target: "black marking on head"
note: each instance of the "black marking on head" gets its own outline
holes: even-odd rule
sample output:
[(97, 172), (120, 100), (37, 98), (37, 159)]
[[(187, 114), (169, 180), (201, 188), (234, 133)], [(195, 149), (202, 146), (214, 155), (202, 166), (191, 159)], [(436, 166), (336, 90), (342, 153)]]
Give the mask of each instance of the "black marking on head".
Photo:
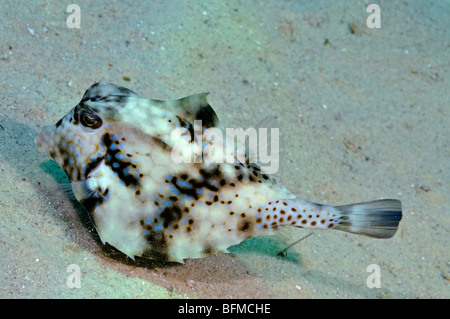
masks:
[(96, 83), (87, 89), (81, 100), (75, 108), (74, 111), (74, 118), (73, 124), (78, 125), (81, 112), (88, 111), (96, 113), (100, 113), (102, 117), (111, 118), (115, 118), (117, 113), (117, 109), (125, 106), (131, 96), (136, 96), (136, 93), (126, 88), (107, 83)]
[(127, 101), (130, 96), (135, 96), (136, 93), (126, 88), (109, 83), (100, 82), (93, 85), (87, 89), (80, 103), (84, 103), (89, 101), (94, 102), (110, 102), (121, 107), (125, 106)]

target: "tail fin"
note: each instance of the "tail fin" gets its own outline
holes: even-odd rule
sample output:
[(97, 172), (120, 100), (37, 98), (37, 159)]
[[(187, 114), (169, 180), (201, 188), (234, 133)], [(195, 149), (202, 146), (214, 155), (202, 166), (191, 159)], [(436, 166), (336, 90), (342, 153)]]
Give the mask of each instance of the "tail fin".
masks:
[(336, 206), (335, 208), (341, 215), (339, 219), (342, 220), (333, 228), (344, 231), (376, 238), (390, 238), (394, 236), (396, 232), (402, 216), (401, 202), (399, 200), (391, 199), (385, 199), (367, 202), (340, 206)]

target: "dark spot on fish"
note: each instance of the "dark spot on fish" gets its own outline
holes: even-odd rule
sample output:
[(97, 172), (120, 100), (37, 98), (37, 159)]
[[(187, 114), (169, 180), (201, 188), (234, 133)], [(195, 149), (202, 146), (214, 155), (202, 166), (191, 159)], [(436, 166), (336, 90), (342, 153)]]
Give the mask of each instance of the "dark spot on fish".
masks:
[(95, 169), (100, 163), (103, 159), (105, 157), (101, 156), (103, 157), (99, 157), (94, 160), (89, 162), (86, 167), (84, 175), (84, 179), (87, 179), (91, 171)]
[(243, 220), (239, 226), (239, 228), (238, 226), (239, 231), (245, 232), (249, 232), (253, 229), (253, 225), (251, 221), (249, 220)]
[(155, 231), (152, 227), (148, 226), (146, 230), (149, 233), (145, 237), (149, 243), (151, 247), (144, 252), (142, 256), (146, 258), (158, 260), (169, 260), (168, 248), (168, 244), (164, 232), (160, 231)]
[(163, 220), (163, 227), (168, 229), (169, 225), (170, 225), (177, 222), (181, 219), (182, 215), (181, 210), (178, 206), (168, 206), (170, 207), (165, 207), (165, 209), (161, 212), (160, 216)]
[(190, 187), (181, 186), (177, 183), (178, 181), (178, 179), (175, 175), (170, 181), (171, 184), (182, 194), (192, 197), (193, 197), (196, 201), (199, 197), (194, 186), (194, 185), (191, 184)]
[(138, 180), (133, 174), (129, 174), (125, 175), (124, 171), (130, 166), (132, 166), (131, 162), (124, 160), (120, 160), (116, 158), (116, 154), (120, 153), (120, 149), (117, 147), (114, 149), (110, 149), (113, 142), (109, 133), (105, 133), (103, 136), (101, 141), (104, 145), (106, 149), (106, 154), (100, 159), (105, 159), (105, 165), (109, 166), (118, 176), (121, 181), (123, 181), (126, 186), (132, 186), (139, 187), (140, 185)]
[(207, 256), (210, 255), (214, 254), (214, 247), (211, 245), (207, 243), (206, 243), (203, 249), (203, 254)]
[(179, 124), (181, 128), (185, 128), (189, 131), (190, 137), (190, 142), (193, 142), (195, 139), (194, 129), (193, 125), (189, 121), (185, 120), (178, 116), (176, 116), (179, 122)]
[(153, 142), (159, 146), (161, 148), (166, 151), (171, 152), (172, 150), (172, 148), (166, 143), (161, 139), (153, 136), (152, 138)]

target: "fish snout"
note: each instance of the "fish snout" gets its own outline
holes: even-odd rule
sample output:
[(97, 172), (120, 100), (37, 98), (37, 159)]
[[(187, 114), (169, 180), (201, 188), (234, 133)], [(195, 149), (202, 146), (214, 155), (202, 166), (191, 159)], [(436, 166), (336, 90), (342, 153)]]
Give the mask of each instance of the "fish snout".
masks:
[(50, 149), (54, 146), (54, 128), (51, 126), (47, 126), (42, 129), (42, 130), (40, 134), (35, 138), (35, 142), (39, 147), (39, 151), (43, 153), (49, 153)]

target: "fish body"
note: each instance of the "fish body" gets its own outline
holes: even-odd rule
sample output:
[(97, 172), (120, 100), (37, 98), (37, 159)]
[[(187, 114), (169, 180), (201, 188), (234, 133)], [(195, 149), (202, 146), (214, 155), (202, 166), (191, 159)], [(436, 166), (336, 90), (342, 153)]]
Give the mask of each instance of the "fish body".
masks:
[[(335, 207), (308, 202), (299, 198), (254, 163), (249, 162), (248, 156), (226, 151), (221, 143), (215, 143), (214, 160), (204, 161), (201, 150), (212, 143), (207, 133), (220, 128), (217, 115), (207, 101), (206, 94), (193, 95), (179, 100), (165, 101), (146, 99), (127, 89), (108, 83), (96, 83), (88, 89), (79, 103), (54, 125), (45, 127), (36, 139), (41, 151), (49, 154), (69, 176), (76, 199), (85, 207), (103, 243), (108, 243), (132, 258), (139, 256), (159, 260), (183, 262), (185, 258), (198, 258), (220, 253), (250, 237), (274, 234), (285, 226), (318, 229), (336, 229), (378, 238), (389, 238), (395, 234), (401, 217), (401, 203), (397, 200), (389, 199)], [(188, 155), (191, 161), (177, 161), (173, 153)]]

